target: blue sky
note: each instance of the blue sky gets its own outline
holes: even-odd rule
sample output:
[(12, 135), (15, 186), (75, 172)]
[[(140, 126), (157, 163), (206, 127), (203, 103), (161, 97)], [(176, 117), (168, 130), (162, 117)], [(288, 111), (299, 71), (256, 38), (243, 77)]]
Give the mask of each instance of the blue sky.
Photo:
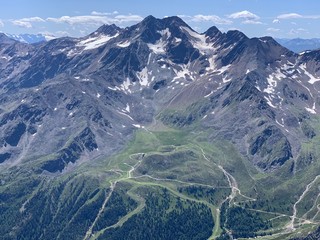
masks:
[(124, 27), (137, 23), (147, 16), (152, 15), (159, 18), (167, 16), (178, 15), (192, 27), (199, 32), (203, 32), (211, 26), (216, 26), (223, 32), (233, 29), (238, 29), (250, 37), (261, 36), (269, 36), (285, 38), (320, 38), (320, 0), (197, 0), (163, 0), (159, 1), (145, 0), (57, 0), (53, 1), (27, 0), (11, 0), (1, 2), (0, 15), (0, 32), (15, 34), (24, 33), (44, 33), (59, 36), (67, 35), (76, 37), (85, 35), (94, 31), (103, 24), (114, 24)]

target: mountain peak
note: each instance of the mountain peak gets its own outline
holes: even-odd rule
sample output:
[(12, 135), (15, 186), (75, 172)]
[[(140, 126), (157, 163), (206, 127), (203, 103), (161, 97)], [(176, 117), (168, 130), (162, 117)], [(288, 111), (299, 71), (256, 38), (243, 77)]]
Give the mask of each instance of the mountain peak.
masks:
[(7, 35), (3, 33), (0, 33), (0, 39), (1, 43), (13, 43), (17, 41), (11, 38)]
[(214, 26), (210, 27), (205, 33), (206, 36), (213, 38), (217, 36), (220, 36), (222, 34), (218, 28)]
[(151, 15), (150, 15), (143, 19), (143, 21), (138, 25), (147, 26), (156, 26), (162, 28), (170, 27), (171, 26), (185, 26), (189, 27), (182, 19), (176, 16), (172, 16), (163, 18), (164, 19), (159, 19)]
[(165, 23), (166, 25), (170, 24), (178, 26), (185, 26), (189, 27), (180, 17), (176, 16), (169, 16), (171, 17), (167, 17), (162, 19)]
[(239, 41), (249, 39), (245, 34), (238, 30), (231, 30), (226, 33), (227, 38), (234, 39), (232, 40)]
[(114, 35), (122, 29), (120, 28), (114, 24), (110, 25), (104, 24), (106, 25), (103, 25), (97, 29), (96, 33), (102, 33), (108, 35)]
[(142, 22), (147, 22), (145, 23), (149, 22), (153, 22), (157, 20), (158, 19), (153, 16), (153, 15), (149, 15), (143, 19)]

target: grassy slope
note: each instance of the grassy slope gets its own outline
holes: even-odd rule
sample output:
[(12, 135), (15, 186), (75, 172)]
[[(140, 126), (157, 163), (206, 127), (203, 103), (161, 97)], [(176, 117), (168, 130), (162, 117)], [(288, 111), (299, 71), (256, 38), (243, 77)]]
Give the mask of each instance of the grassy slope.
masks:
[[(186, 199), (190, 198), (187, 194), (177, 195), (177, 188), (184, 185), (188, 186), (192, 185), (200, 187), (204, 185), (210, 185), (215, 188), (228, 187), (227, 180), (217, 166), (218, 163), (223, 166), (228, 172), (232, 174), (237, 181), (241, 190), (241, 194), (251, 198), (257, 198), (259, 201), (247, 201), (248, 199), (239, 195), (234, 199), (237, 205), (245, 206), (251, 211), (262, 211), (271, 213), (265, 215), (265, 219), (271, 219), (274, 225), (274, 230), (268, 230), (267, 233), (279, 233), (284, 232), (286, 226), (290, 220), (292, 213), (292, 205), (296, 200), (308, 183), (312, 181), (316, 175), (316, 170), (311, 170), (307, 173), (298, 173), (295, 177), (289, 174), (277, 175), (279, 173), (271, 174), (265, 174), (257, 172), (246, 160), (242, 158), (230, 144), (226, 143), (208, 143), (206, 140), (206, 133), (193, 131), (190, 135), (185, 131), (172, 130), (161, 132), (151, 132), (143, 130), (137, 132), (136, 138), (123, 153), (115, 157), (108, 164), (110, 169), (115, 167), (125, 171), (129, 171), (127, 164), (134, 166), (139, 160), (133, 158), (134, 154), (144, 153), (144, 160), (156, 156), (169, 156), (176, 152), (191, 151), (196, 157), (196, 161), (191, 159), (170, 159), (177, 162), (179, 168), (178, 177), (172, 178), (173, 174), (178, 172), (174, 165), (165, 165), (168, 167), (160, 170), (157, 165), (148, 177), (139, 177), (145, 173), (138, 171), (145, 168), (150, 170), (154, 167), (142, 160), (132, 173), (135, 178), (131, 178), (130, 181), (133, 185), (138, 184), (147, 185), (152, 183), (162, 187), (168, 188), (173, 193), (178, 196)], [(220, 205), (213, 206), (206, 199), (202, 199), (212, 210), (216, 223), (220, 217), (217, 213)], [(313, 228), (315, 224), (303, 225), (302, 231), (305, 232)], [(221, 232), (220, 226), (216, 225), (212, 235), (215, 237)], [(311, 207), (305, 205), (305, 209), (315, 208), (313, 202)], [(302, 199), (301, 203), (297, 204), (298, 209), (301, 204), (306, 200)], [(295, 232), (286, 234), (289, 236), (294, 236)], [(304, 215), (298, 211), (297, 217)], [(271, 235), (265, 239), (274, 239)], [(203, 151), (207, 157), (207, 160), (203, 156)], [(284, 167), (289, 171), (289, 165)], [(294, 184), (297, 188), (291, 188)], [(303, 176), (304, 181), (300, 181)], [(224, 199), (220, 199), (221, 204)], [(277, 239), (277, 234), (273, 236)], [(267, 189), (265, 186), (271, 186)], [(312, 140), (317, 142), (317, 139)]]
[[(99, 211), (112, 183), (115, 184), (115, 191), (121, 190), (124, 183), (126, 187), (124, 191), (120, 191), (120, 195), (126, 194), (124, 202), (135, 201), (137, 205), (119, 216), (113, 225), (100, 229), (93, 237), (97, 238), (107, 230), (121, 227), (133, 217), (142, 213), (146, 206), (142, 189), (154, 188), (167, 189), (173, 198), (204, 205), (210, 209), (215, 223), (210, 239), (214, 239), (222, 233), (222, 227), (220, 223), (220, 212), (222, 203), (226, 201), (232, 191), (227, 177), (219, 166), (233, 176), (241, 192), (235, 191), (230, 207), (241, 206), (250, 211), (263, 214), (263, 218), (273, 223), (273, 228), (260, 232), (274, 235), (259, 238), (264, 239), (283, 239), (312, 231), (320, 217), (317, 213), (319, 201), (317, 185), (320, 181), (316, 181), (297, 205), (297, 217), (313, 220), (306, 225), (304, 221), (297, 219), (295, 223), (296, 231), (284, 233), (292, 215), (292, 205), (297, 201), (308, 184), (314, 180), (320, 170), (320, 165), (318, 161), (313, 162), (313, 167), (300, 170), (294, 176), (290, 171), (290, 163), (284, 166), (281, 171), (267, 174), (259, 172), (245, 159), (237, 153), (236, 149), (230, 144), (226, 142), (220, 142), (208, 143), (207, 138), (208, 133), (195, 129), (178, 130), (166, 128), (162, 131), (156, 131), (138, 130), (133, 141), (121, 153), (108, 159), (102, 159), (93, 164), (89, 163), (81, 165), (75, 174), (65, 174), (58, 177), (40, 177), (33, 179), (28, 173), (29, 169), (17, 169), (9, 174), (2, 173), (3, 186), (0, 186), (0, 198), (10, 190), (19, 193), (19, 185), (28, 187), (20, 197), (14, 196), (10, 199), (15, 199), (13, 211), (31, 211), (29, 203), (38, 204), (35, 198), (41, 193), (44, 197), (46, 192), (56, 197), (56, 200), (46, 200), (51, 209), (39, 213), (43, 215), (56, 212), (52, 219), (60, 219), (58, 215), (70, 210), (72, 205), (76, 205), (70, 216), (60, 220), (66, 224), (65, 229), (69, 229), (76, 224), (77, 217), (83, 217), (83, 211), (92, 206)], [(302, 152), (313, 152), (318, 159), (318, 152), (317, 147), (320, 139), (319, 135), (303, 145)], [(95, 212), (91, 220), (81, 226), (87, 228), (92, 224), (99, 212)], [(45, 236), (45, 230), (39, 237)], [(315, 120), (314, 127), (319, 122)], [(5, 216), (9, 213), (3, 210)]]

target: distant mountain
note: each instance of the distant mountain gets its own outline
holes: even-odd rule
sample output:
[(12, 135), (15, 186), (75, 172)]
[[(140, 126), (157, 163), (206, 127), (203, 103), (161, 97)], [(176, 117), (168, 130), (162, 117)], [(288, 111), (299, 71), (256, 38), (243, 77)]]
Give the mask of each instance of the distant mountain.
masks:
[(294, 52), (299, 53), (306, 51), (315, 50), (320, 48), (320, 40), (319, 38), (307, 39), (295, 38), (297, 39), (276, 39), (280, 44)]
[(35, 43), (42, 42), (54, 39), (55, 37), (49, 35), (37, 34), (17, 34), (19, 35), (13, 34), (6, 34), (8, 37), (21, 42), (23, 43), (27, 43), (31, 44)]
[(319, 195), (320, 174), (320, 50), (298, 54), (289, 50), (270, 37), (250, 38), (236, 29), (223, 34), (215, 26), (200, 34), (178, 17), (156, 18), (149, 16), (138, 24), (125, 28), (105, 24), (89, 35), (81, 38), (59, 38), (34, 45), (20, 42), (0, 33), (0, 236), (4, 239), (230, 239), (259, 238), (269, 234), (268, 239), (288, 239), (306, 235), (320, 225)]

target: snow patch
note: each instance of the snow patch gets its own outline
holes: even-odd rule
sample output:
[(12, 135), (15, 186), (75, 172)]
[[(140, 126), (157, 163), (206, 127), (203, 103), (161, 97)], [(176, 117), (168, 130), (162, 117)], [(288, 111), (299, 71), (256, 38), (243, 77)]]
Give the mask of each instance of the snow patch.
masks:
[(207, 37), (203, 34), (199, 34), (191, 30), (190, 28), (186, 27), (181, 27), (182, 30), (186, 32), (192, 37), (195, 39), (192, 42), (194, 48), (198, 49), (202, 54), (206, 54), (214, 51), (215, 50), (211, 43), (207, 43)]
[(148, 44), (149, 49), (155, 53), (156, 54), (164, 54), (165, 52), (165, 48), (166, 44), (161, 38), (159, 41), (154, 44)]
[(182, 79), (186, 79), (188, 77), (193, 80), (194, 80), (194, 78), (191, 73), (188, 69), (188, 65), (181, 65), (182, 70), (178, 71), (174, 69), (174, 71), (176, 74), (176, 75), (173, 79), (173, 80)]
[(9, 60), (12, 59), (6, 56), (2, 56), (1, 59)]
[(281, 69), (277, 69), (277, 71), (271, 74), (267, 77), (268, 85), (268, 87), (263, 91), (265, 92), (269, 94), (270, 94), (274, 93), (275, 89), (277, 86), (278, 81), (281, 80), (287, 77), (279, 70)]
[(207, 98), (211, 96), (214, 92), (215, 91), (211, 91), (210, 93), (203, 97)]
[(217, 56), (213, 56), (207, 59), (209, 63), (209, 67), (206, 68), (207, 71), (211, 71), (209, 70), (215, 71), (216, 69), (215, 61), (216, 57)]
[(130, 112), (130, 108), (129, 104), (127, 104), (125, 110), (128, 112)]
[(171, 34), (170, 30), (168, 29), (170, 28), (166, 28), (166, 29), (160, 31), (156, 31), (161, 34), (161, 36), (167, 39), (170, 38)]
[(131, 42), (129, 41), (124, 41), (126, 42), (118, 43), (117, 45), (118, 47), (125, 48), (129, 46), (130, 46)]
[(217, 70), (219, 73), (220, 74), (221, 74), (227, 71), (227, 69), (228, 71), (231, 65), (226, 65), (228, 66), (224, 66)]
[(145, 127), (138, 124), (132, 124), (134, 127), (139, 128), (140, 128), (144, 129)]
[(284, 128), (286, 127), (282, 124), (277, 120), (276, 119), (276, 123), (280, 126)]
[(303, 55), (312, 51), (308, 50), (306, 51), (300, 52), (299, 55)]
[(99, 47), (105, 44), (113, 38), (117, 37), (119, 35), (118, 33), (112, 36), (106, 35), (101, 35), (97, 37), (92, 37), (85, 40), (80, 41), (77, 45), (77, 47), (84, 47), (84, 50), (91, 50)]
[(305, 109), (309, 112), (313, 114), (316, 114), (316, 111), (313, 109), (306, 107)]
[(228, 76), (224, 76), (223, 79), (223, 83), (227, 83), (231, 81), (233, 79), (226, 77)]
[(174, 39), (174, 43), (177, 44), (178, 44), (183, 40), (180, 38), (175, 37)]
[(120, 88), (122, 91), (131, 93), (131, 92), (130, 88), (132, 84), (129, 78), (126, 78), (126, 82), (125, 80), (120, 86)]
[(133, 121), (135, 120), (130, 116), (127, 114), (120, 111), (117, 111), (118, 113), (127, 117)]
[(273, 108), (276, 108), (275, 104), (274, 106), (273, 104), (269, 98), (268, 97), (264, 97), (267, 102), (267, 104)]
[(161, 39), (159, 40), (154, 44), (148, 44), (149, 49), (155, 53), (156, 54), (163, 54), (165, 53), (165, 49), (167, 42), (168, 39), (170, 38), (171, 34), (170, 30), (167, 28), (161, 31), (158, 31), (159, 34), (161, 34)]
[(79, 80), (82, 82), (88, 82), (92, 81), (88, 78), (84, 78), (84, 79)]
[(137, 75), (140, 80), (140, 84), (143, 86), (148, 86), (149, 82), (148, 81), (148, 70), (146, 66), (143, 70), (142, 68), (142, 71), (137, 73)]
[(114, 88), (109, 86), (108, 89), (115, 91), (120, 90), (118, 87), (114, 87)]
[(300, 64), (300, 68), (305, 72), (303, 73), (309, 77), (309, 81), (307, 81), (311, 84), (315, 84), (313, 83), (320, 81), (320, 78), (315, 78), (312, 74), (307, 71), (306, 63), (305, 63), (301, 65)]

